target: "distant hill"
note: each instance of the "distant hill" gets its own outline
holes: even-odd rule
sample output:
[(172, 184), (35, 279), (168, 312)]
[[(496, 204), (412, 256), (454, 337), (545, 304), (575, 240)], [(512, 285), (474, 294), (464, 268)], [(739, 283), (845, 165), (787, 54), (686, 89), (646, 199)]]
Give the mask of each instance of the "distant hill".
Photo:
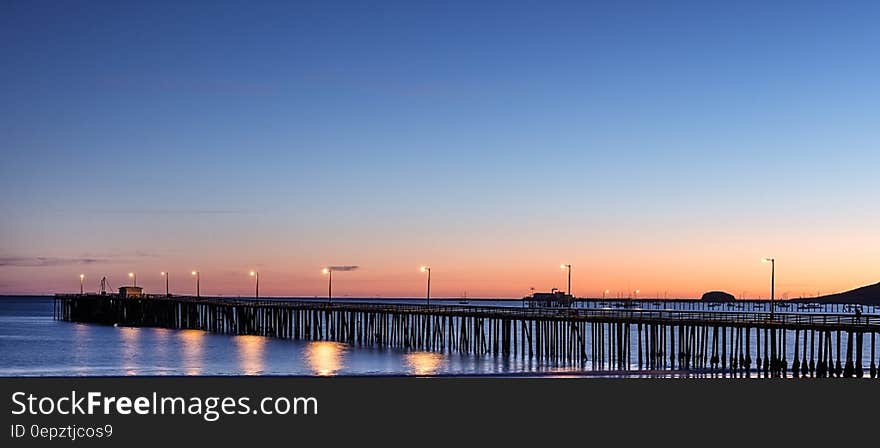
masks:
[(728, 293), (721, 291), (710, 291), (702, 295), (701, 300), (707, 302), (731, 302), (735, 301), (735, 297)]
[(880, 305), (880, 282), (876, 284), (865, 286), (848, 291), (834, 294), (826, 295), (815, 298), (793, 299), (789, 302), (831, 303), (850, 304), (875, 305)]

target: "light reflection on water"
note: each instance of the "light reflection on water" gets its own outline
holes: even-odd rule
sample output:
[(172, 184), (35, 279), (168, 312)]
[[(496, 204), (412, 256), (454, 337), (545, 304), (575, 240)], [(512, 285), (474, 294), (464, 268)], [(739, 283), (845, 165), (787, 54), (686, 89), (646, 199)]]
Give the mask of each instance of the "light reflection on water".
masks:
[(141, 329), (136, 327), (123, 327), (119, 329), (122, 339), (122, 366), (124, 374), (129, 376), (138, 374), (138, 362), (137, 358), (140, 351), (140, 341)]
[(309, 342), (306, 348), (306, 358), (311, 369), (314, 374), (320, 376), (329, 376), (334, 375), (343, 368), (344, 356), (346, 349), (345, 344), (336, 342), (320, 341)]
[(88, 367), (87, 369), (90, 348), (88, 342), (91, 337), (91, 332), (92, 326), (85, 324), (75, 324), (73, 328), (73, 345), (74, 367), (74, 372), (78, 375), (88, 375)]
[(155, 355), (158, 359), (155, 365), (158, 374), (165, 375), (169, 373), (169, 361), (170, 353), (169, 343), (175, 330), (163, 328), (149, 328), (149, 337), (145, 344), (153, 350)]
[(182, 346), (182, 354), (181, 363), (185, 375), (197, 375), (201, 374), (204, 361), (203, 359), (205, 331), (187, 329), (178, 331), (178, 339)]
[(266, 343), (266, 338), (261, 336), (249, 335), (243, 335), (234, 337), (238, 350), (239, 367), (242, 374), (247, 375), (260, 375), (264, 370), (264, 347)]
[(444, 357), (441, 353), (427, 352), (412, 352), (406, 354), (405, 357), (406, 361), (411, 373), (415, 375), (431, 375), (437, 373), (444, 361)]

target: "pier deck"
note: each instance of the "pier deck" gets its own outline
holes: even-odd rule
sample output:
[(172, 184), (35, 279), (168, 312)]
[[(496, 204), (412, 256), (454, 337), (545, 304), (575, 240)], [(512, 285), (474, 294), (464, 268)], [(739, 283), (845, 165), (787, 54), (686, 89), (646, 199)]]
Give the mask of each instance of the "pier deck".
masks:
[[(221, 298), (165, 297), (124, 298), (94, 295), (56, 295), (55, 318), (61, 320), (128, 326), (147, 326), (200, 330), (239, 335), (250, 334), (289, 339), (338, 341), (353, 344), (484, 355), (517, 356), (551, 364), (568, 363), (596, 369), (716, 369), (771, 375), (817, 376), (865, 376), (877, 376), (876, 337), (880, 330), (880, 315), (812, 313), (776, 313), (771, 317), (770, 312), (547, 308), (321, 302), (312, 300), (264, 300)], [(865, 348), (865, 336), (870, 336), (870, 351)]]

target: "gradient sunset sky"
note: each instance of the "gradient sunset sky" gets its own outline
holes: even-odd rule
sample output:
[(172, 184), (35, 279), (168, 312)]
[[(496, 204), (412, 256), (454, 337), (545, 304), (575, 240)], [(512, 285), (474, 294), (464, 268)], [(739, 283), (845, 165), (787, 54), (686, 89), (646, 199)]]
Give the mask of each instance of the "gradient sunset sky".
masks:
[(534, 289), (566, 288), (561, 262), (573, 264), (573, 292), (584, 297), (641, 290), (641, 296), (694, 297), (714, 288), (749, 297), (768, 297), (770, 268), (761, 257), (777, 259), (777, 295), (795, 297), (842, 290), (880, 281), (880, 25), (880, 2), (617, 1), (601, 2), (274, 2), (83, 2), (3, 1), (0, 11), (0, 294), (78, 292), (80, 272), (93, 292), (105, 274), (113, 287), (128, 283), (131, 270), (149, 293), (164, 290), (160, 271), (170, 271), (172, 292), (194, 293), (190, 270), (202, 271), (202, 294), (253, 294), (252, 268), (260, 271), (263, 295), (326, 295), (325, 265), (359, 265), (361, 269), (334, 276), (335, 296), (422, 296), (425, 279), (418, 266), (431, 264), (433, 296), (520, 297)]

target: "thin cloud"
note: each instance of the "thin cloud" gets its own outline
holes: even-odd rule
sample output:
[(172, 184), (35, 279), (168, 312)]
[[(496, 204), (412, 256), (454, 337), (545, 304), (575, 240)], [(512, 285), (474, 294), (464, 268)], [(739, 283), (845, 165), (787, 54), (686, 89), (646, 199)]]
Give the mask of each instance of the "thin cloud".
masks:
[(130, 252), (115, 250), (105, 252), (93, 253), (89, 252), (81, 254), (79, 258), (94, 258), (111, 260), (109, 259), (117, 260), (124, 259), (151, 258), (160, 257), (160, 254), (141, 250), (135, 250), (134, 252)]
[(117, 209), (115, 210), (90, 210), (89, 213), (102, 214), (127, 214), (150, 215), (223, 215), (246, 214), (254, 213), (246, 210), (222, 209)]
[(100, 254), (86, 253), (76, 257), (31, 256), (24, 256), (12, 255), (0, 256), (0, 267), (48, 267), (78, 265), (88, 265), (124, 262), (142, 258), (150, 258), (159, 257), (158, 254), (142, 251), (136, 251), (132, 253), (106, 253)]
[(353, 271), (359, 269), (359, 266), (353, 265), (344, 265), (340, 266), (329, 266), (326, 268), (332, 271)]
[(87, 257), (66, 258), (58, 257), (29, 257), (8, 256), (4, 257), (0, 257), (0, 267), (46, 267), (72, 265), (85, 265), (101, 263), (105, 263), (110, 261), (106, 259)]

